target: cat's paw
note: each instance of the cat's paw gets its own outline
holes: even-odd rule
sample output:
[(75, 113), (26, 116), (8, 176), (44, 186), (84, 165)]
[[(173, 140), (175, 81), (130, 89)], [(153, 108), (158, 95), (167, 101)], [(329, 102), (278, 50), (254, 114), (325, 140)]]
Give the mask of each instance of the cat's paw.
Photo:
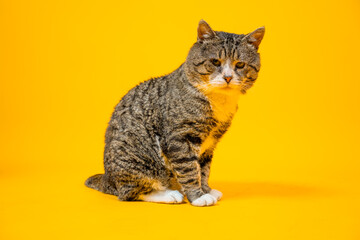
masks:
[(217, 203), (217, 199), (213, 196), (210, 194), (205, 194), (191, 202), (192, 205), (195, 206), (201, 207), (202, 206), (208, 206), (215, 205)]
[(217, 199), (218, 202), (222, 197), (223, 196), (222, 192), (219, 191), (215, 189), (213, 189), (208, 193)]
[(184, 198), (184, 197), (179, 191), (175, 190), (165, 190), (163, 191), (156, 191), (146, 195), (143, 195), (140, 199), (144, 201), (150, 202), (165, 203), (182, 203)]
[(169, 190), (168, 196), (169, 196), (173, 199), (172, 203), (182, 203), (184, 199), (184, 197), (179, 191), (175, 190)]

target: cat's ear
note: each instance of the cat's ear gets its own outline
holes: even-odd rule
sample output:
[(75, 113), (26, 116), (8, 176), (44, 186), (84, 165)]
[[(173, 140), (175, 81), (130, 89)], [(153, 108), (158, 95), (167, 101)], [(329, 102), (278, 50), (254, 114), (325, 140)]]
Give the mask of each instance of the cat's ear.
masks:
[(204, 20), (200, 20), (197, 31), (198, 31), (198, 41), (210, 40), (211, 39), (215, 37), (216, 35), (215, 33), (211, 28)]
[(246, 42), (252, 45), (257, 49), (258, 49), (261, 42), (263, 38), (265, 31), (265, 27), (261, 27), (248, 34), (244, 37), (244, 41), (248, 41)]

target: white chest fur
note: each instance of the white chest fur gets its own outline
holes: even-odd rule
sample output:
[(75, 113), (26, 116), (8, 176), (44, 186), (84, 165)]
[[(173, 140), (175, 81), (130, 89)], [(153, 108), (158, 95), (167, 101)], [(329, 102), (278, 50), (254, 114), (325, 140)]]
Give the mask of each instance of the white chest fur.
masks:
[(218, 129), (221, 124), (230, 120), (232, 116), (236, 113), (238, 100), (240, 93), (238, 90), (229, 89), (225, 90), (219, 89), (221, 90), (215, 90), (205, 93), (211, 104), (212, 109), (213, 113), (213, 116), (219, 123), (210, 133), (209, 135), (202, 144), (200, 148), (200, 154), (204, 153), (207, 150), (215, 148), (216, 144), (218, 140), (213, 136)]

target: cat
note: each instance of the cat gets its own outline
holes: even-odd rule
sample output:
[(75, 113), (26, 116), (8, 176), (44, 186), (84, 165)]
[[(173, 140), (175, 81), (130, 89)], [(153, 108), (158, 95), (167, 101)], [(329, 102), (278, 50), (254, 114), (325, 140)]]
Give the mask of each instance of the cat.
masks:
[(259, 45), (264, 36), (265, 28), (261, 27), (246, 35), (240, 35), (213, 30), (203, 19), (199, 23), (197, 41), (191, 48), (185, 62), (176, 70), (165, 76), (151, 79), (140, 84), (129, 91), (116, 106), (107, 128), (105, 138), (104, 165), (105, 173), (92, 176), (85, 181), (86, 186), (108, 194), (116, 195), (120, 201), (140, 200), (149, 202), (170, 203), (182, 203), (185, 195), (193, 206), (208, 206), (216, 204), (222, 196), (222, 192), (210, 188), (208, 181), (211, 163), (215, 146), (229, 127), (236, 111), (239, 95), (244, 94), (254, 83), (257, 78), (260, 67)]

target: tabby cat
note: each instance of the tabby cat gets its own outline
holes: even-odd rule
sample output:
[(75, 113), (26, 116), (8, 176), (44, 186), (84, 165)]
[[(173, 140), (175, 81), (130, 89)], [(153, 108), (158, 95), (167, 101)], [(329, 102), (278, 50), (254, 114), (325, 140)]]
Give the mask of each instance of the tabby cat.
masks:
[(263, 38), (265, 29), (261, 27), (246, 35), (239, 35), (225, 32), (213, 31), (205, 21), (201, 20), (198, 26), (198, 38), (196, 43), (192, 46), (185, 62), (173, 72), (165, 76), (148, 80), (138, 85), (129, 91), (116, 106), (106, 131), (104, 157), (104, 165), (105, 173), (92, 176), (84, 183), (89, 187), (105, 193), (118, 196), (119, 200), (126, 201), (138, 200), (163, 203), (180, 203), (184, 201), (184, 195), (193, 206), (208, 206), (216, 204), (222, 196), (221, 192), (210, 188), (208, 181), (211, 163), (215, 146), (229, 127), (237, 108), (237, 103), (240, 93), (244, 94), (254, 83), (257, 78), (260, 67), (260, 58), (257, 51), (260, 43)]

